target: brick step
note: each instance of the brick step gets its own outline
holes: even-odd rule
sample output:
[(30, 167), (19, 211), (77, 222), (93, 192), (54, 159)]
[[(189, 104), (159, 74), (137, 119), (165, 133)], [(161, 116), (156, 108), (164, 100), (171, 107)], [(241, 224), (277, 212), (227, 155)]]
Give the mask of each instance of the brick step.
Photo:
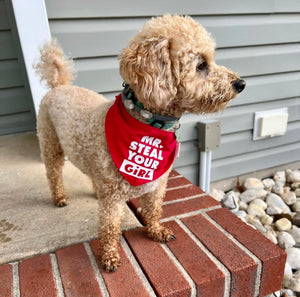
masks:
[[(122, 261), (121, 267), (114, 273), (106, 273), (99, 265), (99, 240), (83, 243), (57, 250), (53, 253), (37, 256), (17, 262), (0, 266), (0, 297), (26, 296), (51, 297), (80, 297), (84, 296), (125, 297), (163, 296), (174, 297), (194, 296), (209, 297), (239, 297), (265, 296), (280, 290), (286, 257), (285, 252), (251, 227), (242, 222), (228, 210), (224, 208), (216, 201), (173, 170), (168, 183), (168, 189), (163, 207), (163, 224), (174, 231), (177, 239), (166, 244), (160, 244), (147, 238), (143, 227), (124, 232), (120, 241), (120, 250)], [(139, 200), (133, 199), (129, 204), (139, 217)]]

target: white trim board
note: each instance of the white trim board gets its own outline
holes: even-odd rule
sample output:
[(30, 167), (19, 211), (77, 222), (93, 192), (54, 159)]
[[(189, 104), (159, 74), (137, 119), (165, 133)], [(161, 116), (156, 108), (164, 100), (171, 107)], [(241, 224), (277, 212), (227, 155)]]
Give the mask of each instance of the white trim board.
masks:
[(39, 50), (45, 42), (49, 42), (51, 38), (46, 8), (44, 0), (32, 0), (28, 1), (20, 0), (11, 0), (14, 12), (18, 32), (28, 78), (31, 91), (36, 114), (38, 113), (39, 105), (42, 98), (47, 91), (47, 89), (40, 83), (40, 79), (36, 75), (32, 65), (38, 60), (39, 54)]

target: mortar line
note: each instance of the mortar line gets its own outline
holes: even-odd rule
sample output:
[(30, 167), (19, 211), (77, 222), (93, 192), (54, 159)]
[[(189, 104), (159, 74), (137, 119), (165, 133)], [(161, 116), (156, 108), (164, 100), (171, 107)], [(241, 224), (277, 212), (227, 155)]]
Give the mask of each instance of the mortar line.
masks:
[(257, 263), (257, 269), (255, 283), (254, 297), (260, 296), (259, 295), (260, 287), (261, 283), (262, 271), (262, 263), (260, 259), (256, 256), (233, 236), (220, 225), (210, 217), (207, 213), (203, 213), (202, 215), (211, 223), (216, 227), (232, 241), (243, 251), (254, 260), (255, 263)]
[(13, 262), (15, 263), (11, 263), (12, 267), (13, 277), (13, 297), (20, 297), (20, 286), (19, 269), (19, 263), (17, 262)]
[(55, 284), (58, 296), (59, 297), (65, 297), (63, 286), (62, 282), (59, 268), (56, 256), (54, 253), (50, 253), (50, 257), (52, 268)]
[(178, 175), (171, 177), (169, 175), (168, 179), (176, 179), (184, 176), (181, 175)]
[(181, 220), (177, 219), (174, 220), (178, 223), (178, 224), (189, 236), (195, 243), (209, 258), (209, 259), (213, 261), (216, 265), (223, 273), (225, 277), (224, 293), (223, 297), (229, 297), (230, 295), (231, 281), (231, 276), (230, 272), (225, 266), (225, 265), (218, 260), (202, 243), (189, 229)]
[(188, 212), (186, 213), (173, 216), (172, 216), (162, 219), (161, 220), (162, 223), (175, 220), (178, 219), (180, 219), (205, 213), (207, 211), (209, 211), (221, 208), (221, 205), (218, 205), (210, 207), (204, 209), (200, 209), (195, 211)]
[(166, 190), (167, 192), (171, 190), (176, 190), (185, 188), (193, 186), (194, 185), (190, 183), (188, 184), (183, 185), (167, 188)]
[(121, 245), (125, 252), (130, 262), (133, 266), (144, 287), (148, 293), (150, 297), (156, 297), (154, 290), (148, 280), (137, 261), (132, 252), (128, 244), (122, 235), (120, 238), (120, 241)]
[(191, 297), (196, 297), (197, 291), (196, 284), (181, 264), (176, 257), (172, 252), (169, 247), (165, 244), (161, 244), (162, 247), (172, 261), (189, 284), (191, 288)]
[(105, 282), (102, 276), (99, 268), (94, 255), (90, 246), (89, 243), (85, 242), (86, 243), (83, 243), (85, 249), (90, 261), (92, 267), (95, 274), (95, 276), (101, 291), (103, 295), (103, 297), (108, 297), (110, 296), (107, 289)]

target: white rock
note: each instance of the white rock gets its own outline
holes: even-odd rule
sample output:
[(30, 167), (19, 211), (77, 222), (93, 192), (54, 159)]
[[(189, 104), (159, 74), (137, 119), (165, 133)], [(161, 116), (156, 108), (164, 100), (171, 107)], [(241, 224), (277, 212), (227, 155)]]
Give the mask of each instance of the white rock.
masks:
[(300, 197), (300, 188), (296, 188), (298, 189), (295, 189), (295, 195), (298, 197)]
[[(249, 225), (247, 222), (246, 218), (244, 217), (238, 217), (239, 219), (248, 225)], [(252, 227), (252, 226), (251, 225), (251, 227)]]
[(239, 202), (239, 209), (242, 210), (246, 211), (248, 207), (248, 204), (245, 202), (241, 200)]
[(300, 249), (298, 248), (293, 247), (286, 250), (287, 254), (287, 261), (291, 267), (292, 269), (296, 269), (299, 270), (300, 268)]
[(293, 190), (300, 189), (300, 182), (293, 182), (291, 185), (291, 187)]
[(268, 206), (266, 202), (261, 199), (256, 199), (252, 201), (251, 201), (250, 205), (256, 205), (263, 209), (264, 210), (266, 210), (267, 206)]
[(286, 249), (293, 247), (296, 243), (292, 236), (288, 233), (286, 232), (279, 232), (278, 235), (278, 243), (281, 248)]
[(263, 184), (259, 179), (255, 178), (247, 178), (244, 184), (245, 189), (264, 189), (264, 185)]
[(276, 182), (278, 182), (282, 184), (283, 186), (286, 182), (286, 178), (285, 173), (284, 171), (279, 171), (275, 173), (273, 177), (273, 178), (276, 184)]
[(294, 291), (296, 292), (300, 292), (300, 274), (298, 272), (300, 271), (298, 271), (292, 275), (284, 275), (283, 284), (284, 287)]
[(247, 218), (247, 222), (256, 228), (259, 232), (264, 233), (268, 232), (267, 231), (266, 229), (262, 224), (259, 219), (250, 215), (248, 215)]
[(282, 283), (282, 287), (287, 288), (289, 288), (291, 278), (293, 277), (293, 274), (284, 274), (283, 280)]
[(266, 214), (264, 214), (260, 219), (262, 224), (265, 225), (271, 225), (273, 222), (273, 217)]
[(265, 190), (270, 191), (271, 191), (273, 187), (275, 184), (274, 180), (270, 178), (265, 178), (267, 179), (263, 179), (262, 182), (264, 186)]
[(250, 204), (247, 210), (248, 214), (254, 217), (258, 217), (259, 218), (266, 214), (265, 213), (264, 209), (259, 206), (255, 204)]
[(220, 202), (224, 197), (225, 195), (224, 191), (215, 189), (212, 189), (210, 193), (211, 196), (216, 200)]
[(297, 200), (291, 207), (294, 212), (299, 212), (300, 214), (300, 199), (297, 199)]
[(246, 218), (247, 214), (246, 211), (240, 210), (232, 210), (232, 214), (233, 213), (240, 218)]
[[(264, 226), (267, 231), (270, 230), (275, 232), (272, 225), (264, 225)], [(276, 236), (277, 236), (277, 235), (276, 234)]]
[(288, 190), (284, 190), (284, 193), (280, 195), (281, 197), (287, 205), (291, 205), (295, 203), (296, 203), (296, 196), (295, 192)]
[(292, 275), (293, 273), (292, 269), (288, 262), (285, 263), (284, 275)]
[(266, 211), (266, 213), (270, 215), (281, 214), (282, 212), (282, 208), (275, 206), (269, 206)]
[(275, 184), (272, 189), (272, 192), (276, 194), (280, 195), (284, 193), (283, 186), (285, 184), (283, 184), (279, 182), (275, 182)]
[(240, 199), (246, 203), (248, 203), (254, 200), (255, 199), (260, 198), (264, 199), (267, 196), (268, 192), (262, 189), (250, 189), (245, 191), (240, 195)]
[[(284, 276), (282, 284), (285, 288), (289, 289), (296, 292), (300, 292), (300, 279), (295, 278), (292, 274), (291, 276)], [(293, 295), (291, 296), (295, 296), (297, 295)], [(289, 294), (288, 296), (290, 296)]]
[(267, 238), (275, 244), (278, 244), (278, 242), (276, 234), (273, 230), (269, 230), (265, 233), (264, 234), (266, 238)]
[(255, 230), (257, 230), (257, 228), (251, 224), (247, 222), (247, 219), (245, 222), (245, 218), (241, 218), (241, 220), (242, 220), (249, 226)]
[(292, 218), (293, 225), (298, 226), (296, 227), (300, 227), (300, 213), (295, 213)]
[(295, 170), (293, 171), (289, 169), (287, 169), (286, 172), (286, 179), (289, 183), (300, 182), (300, 170)]
[(287, 218), (283, 218), (278, 220), (275, 223), (275, 227), (276, 227), (278, 231), (287, 231), (291, 230), (292, 226), (291, 220), (290, 222)]
[[(279, 296), (286, 297), (295, 297), (296, 295), (297, 294), (293, 291), (289, 289), (282, 288), (282, 289), (278, 294), (278, 295), (273, 294), (274, 296), (275, 297), (281, 297)], [(270, 295), (269, 295), (266, 297), (274, 297)]]
[(238, 198), (234, 191), (231, 191), (227, 193), (226, 192), (225, 196), (222, 201), (225, 207), (232, 210), (238, 210), (239, 206), (239, 203)]
[(267, 214), (271, 215), (280, 214), (282, 213), (282, 209), (280, 207), (274, 206), (268, 206), (267, 210), (266, 211)]
[(297, 244), (300, 244), (300, 228), (299, 228), (294, 225), (293, 225), (290, 231), (289, 232)]
[(271, 215), (285, 213), (289, 213), (291, 212), (289, 207), (287, 206), (280, 196), (277, 195), (273, 193), (269, 193), (266, 199), (266, 202), (268, 206), (267, 211), (266, 209), (267, 214)]

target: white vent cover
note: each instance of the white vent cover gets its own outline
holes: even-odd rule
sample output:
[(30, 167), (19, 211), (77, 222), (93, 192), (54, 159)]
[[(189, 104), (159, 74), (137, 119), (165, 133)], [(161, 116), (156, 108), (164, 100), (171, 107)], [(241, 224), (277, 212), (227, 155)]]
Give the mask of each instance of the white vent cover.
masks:
[(283, 135), (285, 134), (287, 128), (288, 118), (288, 108), (283, 108), (279, 109), (256, 112), (255, 115), (254, 121), (253, 140), (257, 140), (272, 137)]

